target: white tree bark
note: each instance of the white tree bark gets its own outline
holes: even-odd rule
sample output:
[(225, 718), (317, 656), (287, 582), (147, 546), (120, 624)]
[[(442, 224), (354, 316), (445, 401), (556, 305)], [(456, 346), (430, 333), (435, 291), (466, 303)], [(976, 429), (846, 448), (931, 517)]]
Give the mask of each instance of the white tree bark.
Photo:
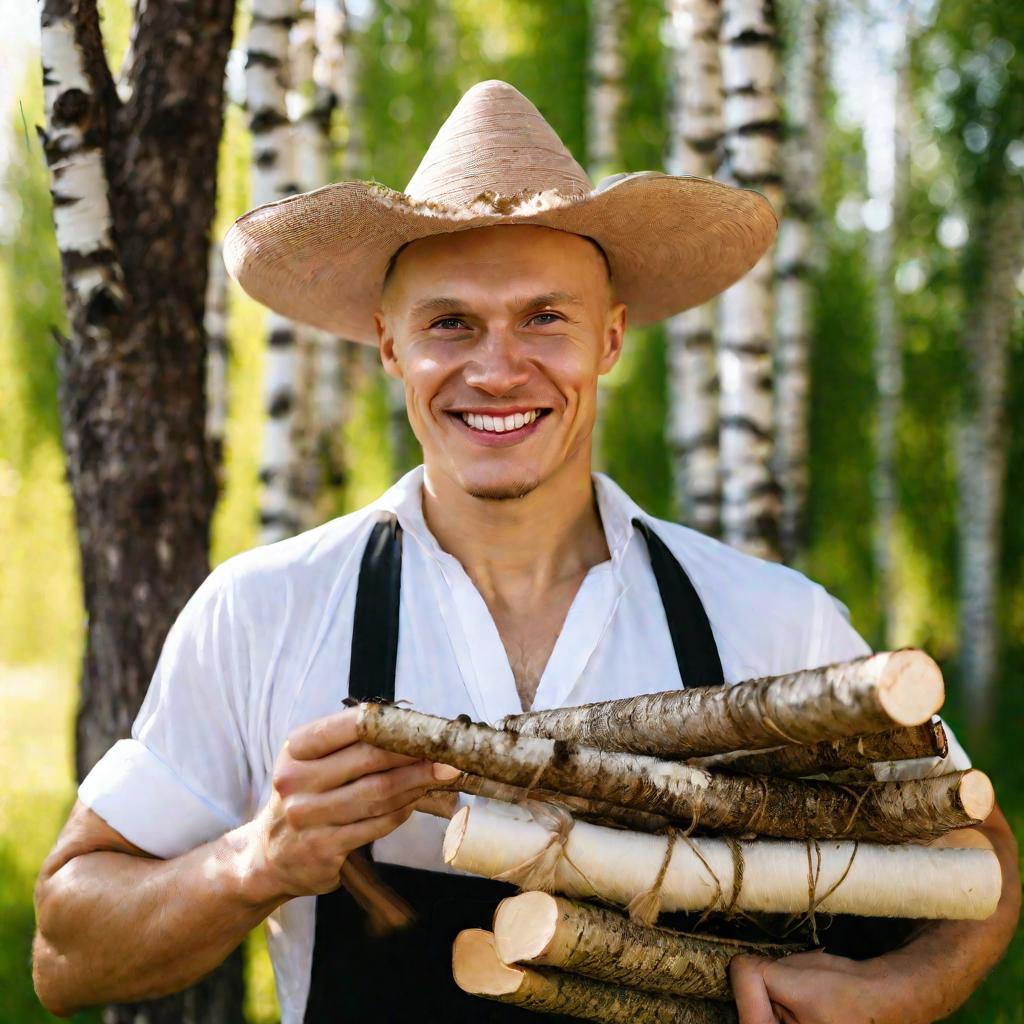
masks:
[(479, 802), (456, 813), (447, 828), (442, 855), (448, 865), (493, 879), (538, 858), (547, 856), (552, 892), (626, 907), (644, 893), (656, 891), (661, 912), (708, 910), (789, 913), (815, 911), (872, 916), (983, 920), (993, 912), (999, 900), (1002, 878), (998, 860), (993, 850), (849, 842), (837, 840), (796, 842), (760, 839), (741, 841), (701, 837), (677, 838), (668, 851), (669, 838), (575, 822), (562, 842), (556, 842), (556, 834), (518, 807)]
[(229, 342), (227, 328), (227, 304), (228, 280), (219, 243), (215, 242), (210, 247), (209, 271), (204, 318), (204, 326), (207, 342), (206, 381), (206, 435), (219, 489), (225, 482), (223, 465), (229, 404)]
[[(682, 522), (715, 536), (720, 530), (721, 485), (719, 471), (719, 440), (718, 377), (715, 350), (715, 303), (707, 303), (668, 319), (667, 328), (669, 375), (669, 405), (668, 428), (677, 505)], [(674, 174), (714, 177), (721, 159), (722, 119), (722, 95), (719, 38), (721, 11), (719, 0), (670, 0), (668, 6), (673, 68), (672, 125), (670, 136), (669, 171)]]
[[(721, 295), (719, 306), (719, 352), (723, 537), (727, 542), (759, 557), (778, 559), (779, 496), (772, 472), (773, 430), (772, 348), (774, 311), (773, 280), (773, 252), (769, 250), (747, 275)], [(777, 90), (776, 27), (772, 0), (723, 0), (721, 32), (725, 146), (724, 178), (731, 183), (761, 191), (781, 215), (779, 151), (780, 117)]]
[(112, 239), (112, 218), (102, 149), (97, 143), (87, 141), (83, 123), (73, 113), (96, 99), (71, 20), (44, 11), (41, 20), (41, 58), (43, 67), (44, 103), (47, 128), (45, 146), (60, 154), (59, 160), (49, 160), (57, 245), (62, 255), (67, 254), (69, 267), (65, 277), (78, 303), (87, 309), (94, 301), (121, 306), (125, 301), (123, 270), (116, 259)]
[[(292, 132), (287, 103), (289, 67), (289, 31), (298, 14), (298, 0), (254, 0), (247, 48), (246, 99), (253, 151), (252, 203), (257, 206), (298, 192), (294, 173)], [(271, 311), (267, 319), (268, 343), (264, 373), (264, 403), (266, 412), (260, 473), (263, 488), (260, 499), (261, 542), (270, 543), (291, 535), (303, 527), (304, 513), (293, 504), (289, 479), (294, 465), (292, 438), (295, 421), (298, 368), (296, 327), (291, 321)]]
[(1024, 199), (1018, 181), (1006, 184), (1007, 193), (994, 200), (976, 228), (982, 241), (984, 264), (978, 295), (969, 297), (961, 337), (970, 370), (965, 407), (958, 432), (960, 574), (960, 657), (970, 717), (977, 728), (990, 720), (993, 709), (993, 688), (997, 659), (998, 616), (997, 607), (1009, 424), (1007, 418), (1008, 357), (1018, 299), (1017, 284), (1024, 262)]
[(808, 475), (809, 438), (808, 434), (809, 350), (812, 321), (812, 274), (820, 267), (822, 252), (820, 233), (820, 185), (824, 152), (824, 104), (826, 84), (826, 36), (829, 0), (807, 0), (794, 6), (793, 55), (786, 73), (786, 135), (782, 153), (787, 215), (780, 225), (776, 255), (776, 425), (775, 472), (781, 496), (780, 549), (787, 562), (796, 559), (804, 546)]
[(621, 47), (625, 9), (624, 0), (590, 0), (591, 39), (589, 85), (587, 96), (587, 146), (589, 171), (593, 181), (618, 170), (619, 152), (618, 123), (624, 97), (624, 64)]
[(868, 120), (865, 131), (869, 192), (878, 220), (870, 240), (870, 256), (875, 286), (874, 316), (875, 332), (874, 368), (877, 397), (875, 432), (875, 458), (872, 488), (875, 511), (873, 548), (885, 646), (896, 646), (898, 634), (898, 584), (895, 551), (895, 534), (898, 511), (897, 464), (897, 424), (902, 403), (903, 373), (902, 330), (897, 310), (894, 280), (896, 239), (908, 185), (909, 135), (912, 112), (912, 90), (908, 53), (910, 42), (910, 13), (905, 10), (901, 16), (905, 33), (903, 46), (893, 48), (888, 110)]

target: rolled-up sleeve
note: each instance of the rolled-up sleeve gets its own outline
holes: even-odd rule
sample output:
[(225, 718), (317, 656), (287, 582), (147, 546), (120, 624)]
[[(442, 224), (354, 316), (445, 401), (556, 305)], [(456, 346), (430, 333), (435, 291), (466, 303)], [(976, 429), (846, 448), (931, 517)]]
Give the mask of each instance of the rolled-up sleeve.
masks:
[(131, 739), (119, 740), (97, 763), (79, 787), (79, 799), (134, 844), (158, 857), (174, 857), (241, 824), (246, 819), (251, 787), (243, 731), (248, 659), (229, 563), (224, 563), (211, 573), (186, 604), (167, 635), (147, 695), (132, 728)]

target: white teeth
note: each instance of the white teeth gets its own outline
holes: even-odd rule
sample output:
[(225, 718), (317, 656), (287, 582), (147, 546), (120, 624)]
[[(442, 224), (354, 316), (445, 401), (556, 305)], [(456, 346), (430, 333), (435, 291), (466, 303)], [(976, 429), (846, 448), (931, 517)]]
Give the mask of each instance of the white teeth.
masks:
[(493, 417), (489, 415), (470, 413), (461, 413), (463, 420), (474, 429), (500, 433), (518, 429), (535, 421), (539, 415), (539, 410), (532, 410), (526, 413), (517, 413), (504, 417)]

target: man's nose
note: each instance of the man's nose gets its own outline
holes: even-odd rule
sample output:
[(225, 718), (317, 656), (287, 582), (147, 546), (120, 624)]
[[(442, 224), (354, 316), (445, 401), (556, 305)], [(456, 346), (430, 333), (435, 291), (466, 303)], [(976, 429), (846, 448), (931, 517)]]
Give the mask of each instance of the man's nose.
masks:
[(521, 343), (510, 333), (498, 329), (489, 331), (481, 337), (465, 369), (465, 379), (468, 384), (495, 396), (499, 396), (527, 383), (529, 376), (529, 369)]

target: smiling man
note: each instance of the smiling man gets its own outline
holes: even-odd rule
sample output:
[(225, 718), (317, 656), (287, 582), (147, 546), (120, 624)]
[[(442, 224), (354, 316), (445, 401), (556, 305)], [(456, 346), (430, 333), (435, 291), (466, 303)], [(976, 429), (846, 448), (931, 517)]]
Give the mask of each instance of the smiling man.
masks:
[[(357, 742), (346, 697), (398, 699), (435, 714), (494, 722), (509, 714), (688, 686), (728, 683), (856, 657), (869, 651), (827, 592), (791, 569), (753, 559), (677, 524), (652, 518), (590, 463), (597, 383), (620, 356), (628, 316), (645, 323), (708, 299), (743, 274), (767, 250), (776, 224), (762, 197), (712, 182), (646, 173), (618, 176), (595, 189), (535, 108), (505, 82), (487, 82), (471, 88), (439, 133), (404, 194), (352, 181), (256, 209), (235, 223), (224, 247), (230, 270), (249, 292), (284, 313), (378, 347), (385, 371), (403, 382), (410, 421), (425, 459), (371, 505), (294, 538), (238, 556), (219, 566), (189, 601), (170, 633), (131, 737), (116, 744), (92, 771), (39, 879), (35, 975), (40, 998), (58, 1014), (97, 1002), (143, 999), (183, 988), (212, 969), (265, 918), (283, 1021), (529, 1021), (526, 1011), (475, 1001), (452, 985), (449, 952), (457, 930), (486, 924), (508, 885), (454, 874), (441, 863), (442, 822), (414, 810), (417, 800), (451, 769), (389, 754)], [(998, 810), (984, 827), (1000, 856), (1007, 882), (998, 912), (986, 922), (936, 924), (896, 952), (864, 962), (818, 953), (775, 965), (739, 958), (732, 968), (741, 1024), (925, 1024), (961, 1002), (1004, 949), (1016, 921), (1018, 890), (1012, 835)], [(917, 769), (964, 767), (970, 762), (954, 740), (948, 762)]]

